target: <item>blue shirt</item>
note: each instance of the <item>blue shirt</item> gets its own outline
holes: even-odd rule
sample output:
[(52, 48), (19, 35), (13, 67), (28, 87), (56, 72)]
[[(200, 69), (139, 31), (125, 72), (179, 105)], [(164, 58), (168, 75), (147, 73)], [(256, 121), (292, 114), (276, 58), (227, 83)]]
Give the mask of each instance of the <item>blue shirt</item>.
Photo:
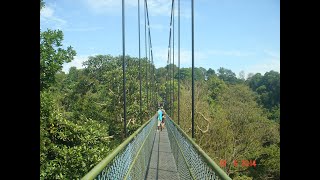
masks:
[(161, 121), (162, 121), (162, 110), (158, 110), (158, 120)]

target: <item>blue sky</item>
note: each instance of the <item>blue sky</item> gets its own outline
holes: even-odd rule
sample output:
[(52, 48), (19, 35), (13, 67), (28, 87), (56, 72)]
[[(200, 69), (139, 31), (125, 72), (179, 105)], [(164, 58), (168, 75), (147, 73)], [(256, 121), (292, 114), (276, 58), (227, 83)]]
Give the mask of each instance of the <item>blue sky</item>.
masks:
[[(264, 73), (271, 70), (280, 71), (280, 0), (194, 0), (195, 13), (194, 24), (195, 66), (215, 69), (222, 67), (230, 69), (238, 75), (240, 71), (244, 71), (246, 76), (249, 73)], [(64, 34), (63, 47), (72, 46), (77, 51), (77, 55), (71, 63), (64, 64), (63, 70), (67, 72), (72, 65), (82, 69), (82, 63), (90, 56), (101, 54), (110, 54), (116, 56), (122, 54), (122, 24), (121, 0), (45, 0), (46, 6), (40, 13), (40, 27), (42, 31), (48, 29), (61, 29)], [(148, 0), (149, 16), (155, 67), (164, 67), (167, 62), (171, 0)], [(180, 41), (181, 51), (180, 55), (181, 67), (191, 67), (191, 0), (180, 0), (181, 10), (181, 22)], [(139, 53), (138, 38), (138, 0), (125, 0), (126, 28), (126, 54), (137, 57)], [(143, 4), (144, 0), (140, 0), (141, 56), (145, 57), (144, 21)], [(175, 65), (178, 65), (178, 23), (178, 19), (175, 15)], [(175, 0), (175, 14), (178, 12), (178, 0)]]

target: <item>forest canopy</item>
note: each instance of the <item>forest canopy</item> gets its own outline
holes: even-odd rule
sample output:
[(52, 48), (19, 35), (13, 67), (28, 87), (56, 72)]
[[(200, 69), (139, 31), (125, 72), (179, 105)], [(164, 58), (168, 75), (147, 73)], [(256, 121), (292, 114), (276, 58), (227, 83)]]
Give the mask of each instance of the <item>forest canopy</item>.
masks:
[[(109, 54), (91, 56), (83, 63), (84, 68), (71, 67), (67, 73), (62, 71), (63, 64), (72, 61), (77, 54), (72, 46), (63, 49), (63, 32), (59, 30), (48, 30), (40, 31), (40, 179), (78, 179), (82, 177), (103, 159), (125, 139), (123, 131), (123, 113), (122, 56), (113, 56)], [(280, 179), (280, 73), (274, 71), (252, 74), (245, 79), (243, 71), (238, 78), (232, 70), (221, 67), (195, 67), (195, 141), (218, 165), (221, 159), (226, 160), (227, 166), (222, 168), (233, 179)], [(180, 77), (177, 65), (169, 64), (164, 67), (156, 68), (148, 59), (133, 57), (126, 55), (126, 75), (127, 130), (129, 135), (135, 131), (155, 113), (159, 103), (164, 101), (164, 107), (173, 120), (177, 121), (178, 99), (178, 82), (180, 79), (180, 127), (191, 136), (191, 84), (192, 68), (180, 68)], [(256, 167), (233, 166), (234, 161), (242, 160), (255, 160)], [(139, 72), (141, 75), (142, 85), (142, 105), (140, 113), (140, 93)], [(170, 97), (170, 82), (174, 80), (174, 95)], [(45, 5), (44, 1), (40, 0), (40, 11)], [(174, 69), (175, 74), (171, 74), (166, 71)], [(141, 70), (139, 66), (139, 60), (141, 64)], [(174, 104), (170, 99), (174, 98)]]

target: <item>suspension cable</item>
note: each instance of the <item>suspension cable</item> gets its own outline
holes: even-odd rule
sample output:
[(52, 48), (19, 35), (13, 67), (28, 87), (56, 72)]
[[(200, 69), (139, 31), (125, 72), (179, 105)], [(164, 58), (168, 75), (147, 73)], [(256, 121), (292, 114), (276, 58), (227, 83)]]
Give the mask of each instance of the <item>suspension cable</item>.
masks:
[(174, 4), (174, 0), (173, 1), (173, 11), (172, 9), (173, 13), (173, 17), (172, 15), (173, 19), (173, 26), (172, 24), (173, 30), (173, 57), (172, 72), (172, 118), (174, 118), (174, 31), (175, 33), (174, 28), (174, 11), (175, 7)]
[[(172, 59), (171, 52), (171, 38), (170, 40), (170, 44), (169, 55), (170, 53), (169, 62), (169, 93), (170, 109), (170, 115), (172, 118), (172, 93), (171, 95), (172, 89), (170, 88), (172, 88), (171, 73), (172, 72), (171, 69), (171, 57)], [(170, 30), (170, 34), (171, 36), (171, 32)]]
[(173, 9), (174, 0), (172, 0), (171, 12), (170, 23), (169, 39), (168, 52), (168, 65), (167, 70), (169, 85), (168, 91), (169, 99), (167, 99), (167, 102), (169, 102), (170, 115), (172, 116), (172, 110), (171, 106), (172, 108), (171, 89), (171, 82), (170, 73), (169, 69), (170, 70), (169, 66), (171, 63), (171, 37), (172, 25)]
[[(152, 81), (151, 66), (151, 54), (150, 39), (150, 35), (148, 35), (149, 43), (149, 47), (148, 45), (149, 49), (149, 59), (148, 63), (149, 62), (148, 66), (149, 76), (148, 87), (150, 96), (149, 97), (149, 104), (148, 106), (149, 108), (152, 101)], [(149, 24), (148, 26), (148, 31), (149, 29)], [(148, 13), (148, 10), (147, 11)]]
[(148, 47), (147, 41), (147, 37), (146, 32), (147, 34), (146, 26), (147, 22), (146, 24), (146, 0), (145, 0), (144, 5), (144, 14), (145, 24), (144, 22), (145, 28), (145, 49), (146, 65), (146, 103), (148, 107), (148, 64), (147, 49), (147, 45)]
[(125, 75), (126, 71), (125, 62), (125, 16), (124, 5), (124, 0), (122, 0), (122, 37), (123, 53), (122, 59), (123, 73), (123, 90), (124, 102), (123, 107), (124, 105), (124, 133), (125, 139), (127, 136), (126, 119), (126, 79)]
[(194, 132), (195, 134), (194, 129), (194, 0), (192, 0), (191, 6), (192, 12), (192, 138), (194, 138)]
[(139, 90), (140, 102), (139, 115), (141, 126), (143, 122), (142, 121), (142, 112), (141, 114), (142, 110), (142, 92), (141, 77), (141, 51), (140, 36), (140, 0), (138, 0), (138, 26), (139, 42), (139, 82), (140, 86)]
[[(170, 106), (170, 100), (171, 98), (169, 96), (170, 90), (169, 81), (170, 83), (169, 79), (170, 81), (169, 74), (169, 67), (170, 61), (169, 63), (170, 55), (170, 42), (169, 40), (168, 51), (167, 67), (166, 78), (166, 107), (168, 110), (169, 112)], [(171, 30), (170, 33), (169, 38), (171, 35)], [(170, 41), (170, 38), (169, 39)]]
[[(149, 57), (151, 63), (150, 64), (149, 68), (150, 72), (150, 73), (151, 77), (150, 75), (151, 83), (152, 83), (151, 67), (153, 64), (153, 58), (152, 43), (151, 35), (150, 26), (150, 22), (148, 12), (148, 7), (147, 0), (145, 0), (146, 8), (147, 19), (148, 27), (149, 43), (149, 55), (151, 55), (150, 59)], [(152, 104), (152, 94), (149, 95), (151, 95), (151, 99), (150, 100)], [(150, 93), (152, 93), (152, 89), (151, 87)], [(152, 86), (153, 88), (153, 84), (154, 84), (153, 82)]]
[(178, 0), (178, 125), (180, 125), (180, 122), (179, 124), (180, 120), (180, 0)]

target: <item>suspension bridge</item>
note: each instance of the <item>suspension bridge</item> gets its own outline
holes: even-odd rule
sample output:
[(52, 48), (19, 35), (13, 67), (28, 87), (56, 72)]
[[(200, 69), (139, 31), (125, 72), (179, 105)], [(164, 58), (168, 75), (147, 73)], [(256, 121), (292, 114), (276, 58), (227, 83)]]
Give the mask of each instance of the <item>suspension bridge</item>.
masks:
[(220, 179), (227, 180), (231, 179), (178, 125), (168, 116), (166, 119), (166, 128), (162, 131), (156, 131), (157, 122), (157, 115), (155, 115), (145, 123), (134, 133), (130, 136), (109, 155), (82, 178), (83, 180), (92, 179), (135, 179), (139, 180), (144, 179), (168, 179), (172, 180), (181, 179)]
[[(194, 2), (191, 0), (192, 26), (192, 120), (192, 137), (190, 137), (179, 127), (180, 113), (180, 79), (178, 77), (178, 108), (177, 123), (172, 119), (174, 110), (174, 98), (171, 94), (174, 94), (174, 80), (173, 76), (174, 72), (174, 68), (170, 69), (167, 65), (167, 71), (166, 82), (170, 82), (169, 87), (167, 83), (169, 90), (169, 94), (166, 94), (166, 102), (165, 109), (168, 109), (170, 113), (166, 115), (166, 127), (161, 131), (157, 131), (157, 113), (142, 125), (142, 126), (127, 138), (126, 117), (126, 88), (125, 42), (125, 1), (122, 0), (122, 36), (123, 54), (122, 58), (123, 62), (123, 92), (124, 102), (123, 106), (124, 134), (127, 139), (123, 142), (106, 157), (86, 174), (82, 179), (84, 180), (93, 179), (109, 179), (107, 180), (126, 179), (138, 180), (145, 179), (168, 179), (172, 180), (179, 179), (220, 179), (227, 180), (232, 179), (194, 142)], [(149, 17), (147, 0), (144, 0), (145, 34), (145, 56), (153, 65), (153, 56)], [(174, 0), (172, 0), (169, 39), (167, 64), (171, 64), (171, 49), (174, 53)], [(180, 0), (178, 0), (178, 73), (180, 78), (180, 5)], [(140, 36), (140, 0), (138, 0), (138, 16), (139, 38), (139, 59), (141, 59)], [(149, 94), (147, 88), (147, 105), (149, 100), (154, 103), (156, 95)], [(141, 96), (141, 71), (139, 71), (140, 89), (140, 106), (139, 113), (142, 114), (141, 105), (142, 101)], [(154, 66), (152, 72), (149, 72), (152, 79), (151, 83), (155, 81)], [(148, 26), (148, 45), (146, 34), (147, 34), (146, 23)], [(149, 49), (149, 58), (147, 58), (147, 45)], [(142, 67), (139, 60), (139, 68)], [(171, 41), (173, 41), (173, 46), (171, 47)], [(153, 83), (151, 87), (155, 87)], [(173, 65), (174, 63), (174, 56), (173, 57)]]

